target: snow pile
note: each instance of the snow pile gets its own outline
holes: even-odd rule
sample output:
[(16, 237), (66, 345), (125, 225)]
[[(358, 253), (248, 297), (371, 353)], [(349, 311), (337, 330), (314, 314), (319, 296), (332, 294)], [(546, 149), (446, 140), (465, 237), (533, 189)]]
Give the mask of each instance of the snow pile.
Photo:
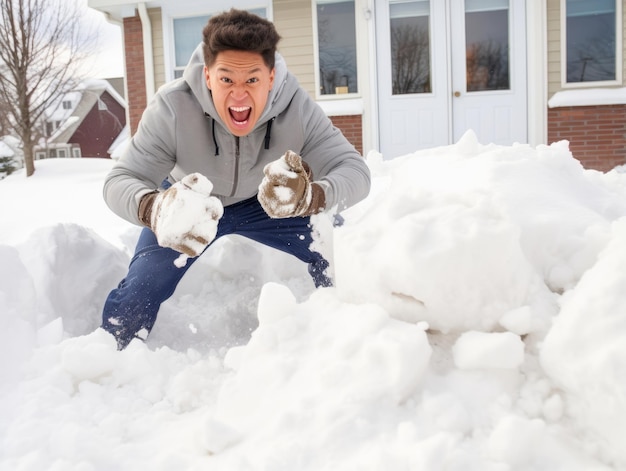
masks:
[[(344, 213), (345, 225), (333, 230), (334, 242), (323, 247), (332, 257), (337, 287), (315, 290), (304, 265), (284, 254), (237, 237), (221, 238), (189, 271), (173, 297), (163, 307), (148, 343), (135, 341), (118, 353), (113, 338), (97, 328), (104, 297), (124, 274), (139, 230), (113, 217), (100, 200), (101, 183), (112, 161), (39, 161), (35, 175), (25, 181), (22, 171), (0, 182), (0, 197), (4, 202), (0, 234), (0, 470), (218, 469), (223, 470), (522, 470), (617, 470), (626, 468), (626, 452), (621, 445), (626, 432), (626, 355), (625, 286), (626, 174), (584, 171), (563, 143), (540, 147), (480, 145), (470, 132), (458, 143), (386, 161), (374, 154), (367, 157), (375, 180), (371, 196)], [(331, 227), (319, 216), (318, 231), (328, 233)]]

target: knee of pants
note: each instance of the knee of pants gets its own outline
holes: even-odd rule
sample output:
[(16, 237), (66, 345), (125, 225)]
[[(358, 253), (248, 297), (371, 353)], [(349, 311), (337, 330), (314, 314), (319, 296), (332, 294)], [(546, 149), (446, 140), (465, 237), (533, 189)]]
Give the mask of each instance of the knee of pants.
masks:
[(189, 267), (193, 263), (192, 259), (188, 260), (187, 266), (177, 267), (174, 263), (179, 254), (170, 249), (159, 247), (154, 250), (141, 253), (132, 260), (126, 277), (118, 289), (127, 292), (132, 296), (141, 297), (154, 302), (162, 302), (171, 296)]

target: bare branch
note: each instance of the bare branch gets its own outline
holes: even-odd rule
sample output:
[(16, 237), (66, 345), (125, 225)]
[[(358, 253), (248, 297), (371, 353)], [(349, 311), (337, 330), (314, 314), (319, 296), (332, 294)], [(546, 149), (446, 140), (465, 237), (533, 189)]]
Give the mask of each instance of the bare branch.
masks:
[(77, 4), (71, 0), (0, 0), (0, 104), (15, 132), (23, 142), (27, 177), (34, 172), (34, 160), (33, 151), (38, 134), (36, 130), (38, 123), (42, 120), (47, 109), (58, 101), (68, 91), (74, 89), (83, 78), (79, 68), (95, 46), (97, 38), (94, 32), (86, 31), (83, 26), (81, 12)]

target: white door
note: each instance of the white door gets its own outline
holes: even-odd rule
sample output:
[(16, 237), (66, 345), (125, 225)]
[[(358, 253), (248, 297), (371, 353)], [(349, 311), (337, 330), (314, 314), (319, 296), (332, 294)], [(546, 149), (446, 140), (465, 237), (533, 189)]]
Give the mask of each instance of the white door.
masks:
[(375, 7), (377, 38), (379, 123), (380, 151), (386, 159), (413, 152), (418, 149), (432, 147), (449, 141), (449, 122), (450, 92), (447, 63), (445, 2), (441, 0), (377, 0)]
[(375, 9), (377, 38), (378, 93), (380, 150), (386, 160), (415, 150), (449, 144), (458, 140), (465, 131), (472, 128), (482, 143), (511, 144), (515, 142), (527, 142), (525, 17), (525, 0), (376, 0)]
[(518, 142), (527, 142), (526, 46), (525, 1), (515, 0), (451, 0), (451, 24), (452, 88), (453, 92), (452, 109), (453, 138), (455, 142), (469, 129), (474, 130), (480, 142), (508, 145)]

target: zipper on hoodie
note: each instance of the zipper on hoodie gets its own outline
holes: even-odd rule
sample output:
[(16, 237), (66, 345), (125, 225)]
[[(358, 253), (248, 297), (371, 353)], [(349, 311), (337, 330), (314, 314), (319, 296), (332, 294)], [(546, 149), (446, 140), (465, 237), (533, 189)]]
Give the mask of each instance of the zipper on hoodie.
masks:
[(232, 190), (230, 196), (231, 198), (235, 195), (238, 185), (239, 168), (240, 152), (240, 137), (235, 135), (235, 162), (234, 177)]

